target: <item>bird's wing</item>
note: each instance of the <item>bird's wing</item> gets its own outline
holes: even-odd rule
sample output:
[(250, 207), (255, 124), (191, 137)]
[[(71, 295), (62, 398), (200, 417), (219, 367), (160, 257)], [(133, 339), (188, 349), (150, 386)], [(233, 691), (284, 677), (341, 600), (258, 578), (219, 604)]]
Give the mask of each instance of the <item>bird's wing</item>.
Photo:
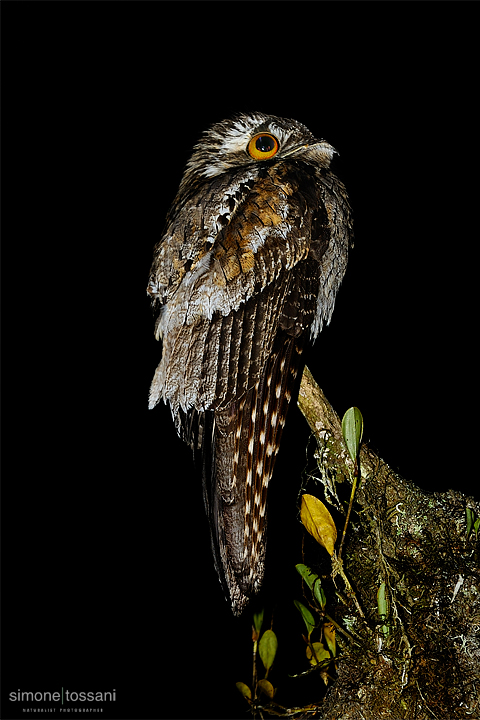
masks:
[[(288, 324), (290, 333), (299, 333), (312, 319), (311, 298), (302, 298), (304, 288), (293, 285), (289, 279), (290, 271), (309, 255), (319, 260), (329, 242), (328, 217), (314, 183), (308, 186), (309, 197), (299, 189), (301, 183), (290, 176), (287, 183), (279, 169), (271, 168), (258, 181), (234, 212), (228, 224), (218, 233), (211, 248), (198, 256), (177, 287), (175, 294), (163, 307), (158, 320), (159, 334), (163, 339), (163, 355), (151, 386), (150, 408), (162, 398), (170, 403), (175, 417), (179, 408), (203, 410), (219, 408), (242, 394), (257, 381), (273, 346), (279, 324)], [(302, 313), (307, 306), (309, 315), (304, 318)], [(318, 294), (318, 287), (307, 290)]]

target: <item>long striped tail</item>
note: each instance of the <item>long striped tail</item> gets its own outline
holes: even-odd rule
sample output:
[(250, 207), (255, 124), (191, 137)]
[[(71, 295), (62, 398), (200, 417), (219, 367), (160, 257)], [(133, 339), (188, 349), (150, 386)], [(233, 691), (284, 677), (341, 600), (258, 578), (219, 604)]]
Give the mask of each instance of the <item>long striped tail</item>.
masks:
[(257, 384), (225, 409), (209, 412), (203, 430), (203, 472), (205, 503), (210, 522), (212, 543), (217, 571), (235, 615), (239, 615), (250, 599), (261, 587), (265, 568), (267, 492), (279, 447), (287, 412), (301, 365), (303, 340), (283, 334), (277, 338), (273, 351)]

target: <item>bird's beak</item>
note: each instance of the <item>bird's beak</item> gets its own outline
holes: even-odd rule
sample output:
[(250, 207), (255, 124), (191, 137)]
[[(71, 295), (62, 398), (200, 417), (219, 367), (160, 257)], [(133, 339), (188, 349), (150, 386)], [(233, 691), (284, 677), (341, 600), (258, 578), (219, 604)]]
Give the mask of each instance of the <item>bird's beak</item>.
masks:
[(297, 156), (316, 161), (324, 165), (329, 166), (334, 154), (338, 154), (336, 150), (328, 143), (320, 139), (319, 141), (294, 147), (283, 155), (284, 157)]
[(304, 152), (309, 146), (310, 145), (307, 144), (303, 145), (297, 146), (288, 151), (283, 153), (283, 157), (285, 157)]

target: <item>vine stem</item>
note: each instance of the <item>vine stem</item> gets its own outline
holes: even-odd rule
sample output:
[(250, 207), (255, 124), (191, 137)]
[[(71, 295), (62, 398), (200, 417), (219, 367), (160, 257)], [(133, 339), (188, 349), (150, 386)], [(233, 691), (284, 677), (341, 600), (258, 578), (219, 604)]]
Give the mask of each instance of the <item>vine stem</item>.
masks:
[(253, 643), (253, 676), (252, 680), (253, 698), (255, 701), (257, 698), (257, 679), (256, 660), (258, 643), (258, 639), (255, 639)]
[(354, 477), (348, 510), (339, 549), (337, 557), (339, 561), (340, 560), (347, 529), (352, 508), (355, 493), (357, 484), (358, 472), (358, 465), (357, 460), (355, 460)]

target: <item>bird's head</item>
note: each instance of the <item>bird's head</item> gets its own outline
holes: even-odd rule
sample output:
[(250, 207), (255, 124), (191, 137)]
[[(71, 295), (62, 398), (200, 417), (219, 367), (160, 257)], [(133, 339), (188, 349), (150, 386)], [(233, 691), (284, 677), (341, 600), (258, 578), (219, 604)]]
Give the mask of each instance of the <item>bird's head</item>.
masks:
[(287, 160), (299, 160), (328, 168), (336, 150), (324, 140), (318, 139), (302, 124), (295, 120), (281, 118), (256, 112), (235, 115), (232, 119), (224, 120), (215, 124), (206, 130), (197, 144), (187, 165), (184, 182), (212, 178), (233, 169), (258, 166), (266, 162), (281, 162)]

